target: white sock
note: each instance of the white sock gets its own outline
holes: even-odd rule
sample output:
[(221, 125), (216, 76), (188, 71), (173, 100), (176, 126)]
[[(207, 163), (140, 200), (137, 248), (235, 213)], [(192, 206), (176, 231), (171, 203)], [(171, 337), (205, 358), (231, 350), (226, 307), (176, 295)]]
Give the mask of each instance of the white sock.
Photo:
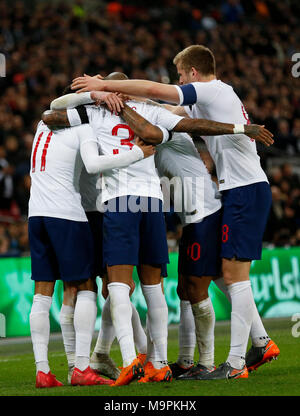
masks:
[(101, 318), (101, 325), (96, 344), (94, 349), (94, 353), (97, 353), (109, 355), (111, 347), (115, 337), (115, 331), (111, 317), (110, 306), (110, 296), (108, 296), (103, 306)]
[[(252, 325), (251, 326), (250, 334), (253, 346), (257, 347), (261, 347), (266, 345), (269, 341), (270, 339), (265, 329), (260, 316), (257, 309), (256, 305), (255, 305)], [(214, 282), (221, 291), (226, 295), (227, 299), (231, 302), (230, 296), (228, 292), (227, 286), (226, 286), (223, 278), (219, 278), (214, 281)]]
[(87, 290), (77, 292), (77, 297), (74, 314), (74, 325), (76, 336), (76, 354), (75, 365), (79, 370), (84, 371), (89, 365), (90, 351), (92, 339), (95, 327), (96, 315), (97, 317), (96, 292)]
[(129, 296), (130, 288), (127, 284), (116, 282), (107, 284), (110, 298), (110, 307), (112, 320), (117, 338), (119, 343), (123, 361), (123, 367), (127, 367), (136, 358), (136, 354), (134, 344), (133, 331), (131, 319), (132, 319), (132, 309)]
[(146, 315), (146, 328), (147, 346), (147, 355), (146, 362), (151, 361), (150, 357), (153, 357), (154, 352), (153, 351), (154, 346), (150, 336), (149, 327), (148, 315)]
[(215, 318), (215, 314), (213, 306), (211, 301), (209, 297), (197, 303), (192, 305), (192, 309), (194, 317), (195, 323), (196, 333), (196, 337), (199, 353), (199, 364), (200, 364), (209, 368), (214, 365), (214, 338)]
[(75, 359), (76, 343), (74, 323), (74, 307), (72, 306), (62, 304), (62, 305), (59, 317), (62, 334), (64, 346), (69, 368), (75, 366)]
[(245, 357), (248, 341), (250, 330), (252, 323), (255, 305), (251, 288), (250, 280), (247, 280), (228, 285), (228, 289), (231, 299), (232, 308), (231, 317), (231, 342), (229, 355), (227, 360), (233, 368), (240, 369), (245, 365)]
[(50, 331), (50, 327), (49, 312), (51, 305), (52, 301), (52, 297), (46, 296), (40, 294), (36, 294), (33, 298), (33, 302), (30, 315), (30, 324), (31, 336), (36, 366), (36, 372), (41, 371), (47, 374), (50, 370), (48, 362), (48, 348)]
[(167, 348), (168, 326), (168, 309), (164, 295), (162, 291), (161, 284), (153, 285), (145, 285), (141, 284), (142, 289), (147, 305), (147, 311), (148, 325), (147, 329), (152, 342), (153, 342), (153, 349), (149, 358), (155, 368), (161, 368), (167, 365)]
[(258, 312), (257, 307), (255, 307), (253, 320), (250, 332), (251, 339), (252, 341), (252, 345), (255, 347), (262, 347), (266, 346), (270, 339), (265, 329), (260, 316)]
[(191, 366), (194, 362), (194, 353), (196, 342), (195, 327), (195, 323), (191, 305), (189, 301), (181, 300), (180, 303), (180, 319), (178, 335), (179, 347), (179, 353), (177, 363), (181, 366), (186, 368)]
[(138, 352), (142, 354), (146, 354), (147, 352), (147, 338), (144, 330), (141, 323), (139, 314), (134, 305), (131, 302), (132, 312), (132, 323), (134, 339), (134, 342)]

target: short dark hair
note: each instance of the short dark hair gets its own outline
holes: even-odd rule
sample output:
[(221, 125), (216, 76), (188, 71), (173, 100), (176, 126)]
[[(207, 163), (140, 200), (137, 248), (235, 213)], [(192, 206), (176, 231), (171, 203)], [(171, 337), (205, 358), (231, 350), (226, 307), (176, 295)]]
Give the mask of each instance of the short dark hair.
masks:
[(69, 85), (68, 86), (64, 88), (62, 95), (64, 95), (69, 94), (74, 92), (71, 88), (71, 84)]
[(207, 75), (216, 74), (216, 67), (214, 55), (210, 49), (202, 45), (191, 45), (180, 52), (174, 57), (173, 62), (174, 64), (179, 66), (186, 71), (190, 71), (193, 66), (197, 71), (203, 75)]

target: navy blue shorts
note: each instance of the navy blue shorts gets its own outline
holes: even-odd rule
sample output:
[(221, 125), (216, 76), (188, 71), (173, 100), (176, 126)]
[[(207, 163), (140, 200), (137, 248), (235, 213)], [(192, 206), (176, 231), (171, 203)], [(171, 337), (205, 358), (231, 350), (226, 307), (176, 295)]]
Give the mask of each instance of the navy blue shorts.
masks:
[(204, 218), (201, 222), (193, 223), (183, 227), (183, 231), (179, 246), (178, 273), (187, 276), (219, 276), (221, 267), (220, 251), (221, 249), (221, 235), (220, 231), (221, 227), (222, 210), (218, 210), (218, 211)]
[[(108, 201), (104, 214), (103, 225), (103, 258), (104, 264), (109, 266), (126, 264), (127, 265), (136, 265), (143, 264), (156, 265), (169, 263), (168, 250), (166, 235), (166, 229), (163, 212), (162, 201), (155, 198), (132, 196), (125, 196)], [(123, 209), (128, 206), (133, 199), (142, 209), (133, 212), (129, 209)], [(109, 206), (114, 207), (112, 211), (109, 210)]]
[(262, 245), (262, 241), (272, 202), (271, 190), (268, 182), (261, 182), (253, 184), (235, 188), (228, 190), (222, 192), (223, 213), (222, 224), (222, 240), (221, 257), (230, 259), (235, 258), (242, 260), (257, 260), (261, 259)]
[(30, 217), (28, 223), (29, 240), (31, 253), (31, 262), (32, 280), (39, 281), (53, 281), (57, 280), (72, 281), (86, 280), (92, 277), (94, 266), (94, 250), (92, 234), (88, 222), (81, 222), (49, 217), (35, 216), (37, 217)]
[(96, 211), (86, 212), (86, 214), (91, 230), (93, 238), (94, 246), (94, 260), (95, 258), (93, 277), (96, 278), (97, 276), (101, 277), (105, 274), (106, 270), (103, 266), (103, 213)]

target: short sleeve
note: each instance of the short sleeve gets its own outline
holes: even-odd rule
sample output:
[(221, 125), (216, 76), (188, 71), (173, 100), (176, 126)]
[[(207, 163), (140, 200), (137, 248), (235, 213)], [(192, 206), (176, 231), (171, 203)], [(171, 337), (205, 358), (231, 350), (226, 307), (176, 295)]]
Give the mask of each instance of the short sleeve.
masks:
[(197, 82), (179, 86), (176, 88), (182, 92), (179, 93), (180, 101), (180, 105), (186, 106), (195, 104), (206, 105), (210, 104), (215, 99), (219, 92), (218, 86), (216, 82), (210, 81), (212, 82)]
[(77, 110), (75, 108), (73, 109), (67, 109), (67, 116), (71, 127), (81, 125), (81, 120)]
[(164, 108), (160, 107), (155, 107), (157, 112), (156, 124), (165, 128), (170, 131), (174, 129), (174, 128), (184, 117), (177, 115), (174, 114), (168, 110)]

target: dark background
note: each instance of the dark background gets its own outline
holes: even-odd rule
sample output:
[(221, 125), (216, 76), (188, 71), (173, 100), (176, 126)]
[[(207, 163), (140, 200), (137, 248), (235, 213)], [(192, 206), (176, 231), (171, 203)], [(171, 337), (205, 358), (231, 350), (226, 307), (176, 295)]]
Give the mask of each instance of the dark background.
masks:
[[(105, 75), (113, 71), (123, 71), (131, 78), (143, 78), (166, 83), (177, 83), (177, 72), (172, 60), (176, 53), (190, 44), (203, 44), (211, 48), (216, 57), (218, 78), (233, 86), (246, 108), (252, 122), (263, 124), (275, 134), (275, 144), (270, 148), (257, 147), (272, 187), (273, 204), (264, 240), (264, 246), (279, 246), (300, 245), (300, 97), (299, 78), (292, 75), (293, 55), (300, 52), (300, 4), (298, 0), (283, 1), (271, 0), (258, 1), (244, 0), (211, 1), (207, 2), (197, 1), (165, 0), (112, 2), (95, 0), (79, 1), (0, 1), (0, 52), (6, 57), (6, 77), (0, 78), (0, 256), (28, 255), (27, 210), (30, 188), (30, 153), (36, 125), (42, 113), (72, 79), (84, 73)], [(176, 250), (181, 228), (175, 215), (170, 214), (166, 217), (170, 250)], [(209, 168), (214, 174), (214, 167), (204, 147), (200, 145), (199, 150)]]

